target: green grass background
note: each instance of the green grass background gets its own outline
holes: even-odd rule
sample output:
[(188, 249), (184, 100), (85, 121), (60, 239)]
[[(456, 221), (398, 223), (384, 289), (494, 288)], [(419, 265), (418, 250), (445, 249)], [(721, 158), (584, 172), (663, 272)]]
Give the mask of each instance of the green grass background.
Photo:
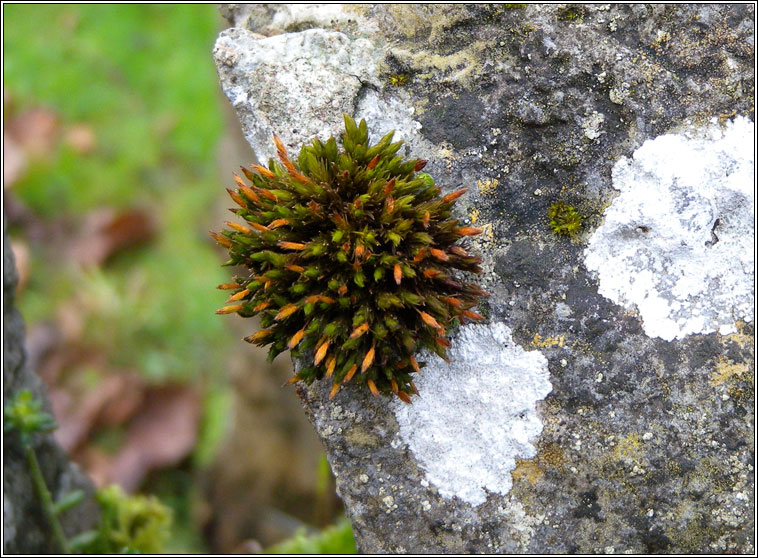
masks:
[[(224, 300), (213, 287), (228, 280), (206, 231), (217, 227), (211, 209), (223, 190), (217, 163), (217, 144), (223, 130), (222, 100), (211, 52), (221, 22), (214, 5), (4, 5), (4, 86), (13, 98), (13, 114), (39, 106), (56, 111), (63, 126), (83, 124), (91, 128), (97, 141), (94, 151), (82, 156), (60, 141), (49, 156), (33, 162), (23, 178), (12, 189), (40, 220), (75, 223), (99, 207), (148, 209), (158, 222), (158, 237), (148, 246), (123, 253), (103, 268), (86, 270), (67, 263), (43, 246), (31, 245), (31, 275), (18, 303), (29, 325), (53, 318), (60, 305), (77, 295), (86, 297), (88, 310), (83, 343), (107, 354), (109, 365), (138, 370), (150, 383), (189, 382), (202, 386), (206, 401), (198, 442), (191, 465), (198, 469), (210, 463), (229, 422), (233, 398), (225, 375), (225, 350), (237, 340), (214, 313)], [(181, 470), (153, 479), (151, 486), (174, 509), (175, 529), (167, 550), (192, 553), (204, 550), (203, 541), (192, 524), (191, 500), (195, 497), (192, 471)], [(313, 540), (300, 535), (274, 551), (355, 552), (349, 526), (344, 522)]]

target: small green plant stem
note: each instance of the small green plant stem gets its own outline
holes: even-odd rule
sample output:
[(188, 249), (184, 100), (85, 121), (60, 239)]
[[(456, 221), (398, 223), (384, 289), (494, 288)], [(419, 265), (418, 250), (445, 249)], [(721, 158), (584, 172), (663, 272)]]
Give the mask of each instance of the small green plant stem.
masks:
[(30, 467), (32, 480), (36, 491), (42, 503), (44, 512), (51, 526), (54, 538), (60, 549), (63, 554), (71, 554), (71, 549), (55, 511), (52, 497), (48, 489), (41, 471), (35, 452), (30, 443), (25, 443), (23, 446), (27, 461)]

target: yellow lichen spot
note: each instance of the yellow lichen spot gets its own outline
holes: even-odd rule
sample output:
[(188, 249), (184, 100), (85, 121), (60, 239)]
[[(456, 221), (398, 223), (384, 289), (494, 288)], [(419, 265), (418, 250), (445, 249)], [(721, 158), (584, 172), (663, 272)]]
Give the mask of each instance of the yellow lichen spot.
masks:
[(743, 320), (738, 320), (735, 325), (738, 332), (723, 336), (718, 335), (722, 341), (726, 340), (734, 342), (742, 348), (752, 347), (754, 342), (754, 336), (750, 334), (744, 333), (746, 324)]
[(638, 434), (632, 433), (620, 439), (614, 448), (612, 455), (615, 461), (630, 460), (638, 464), (642, 461), (643, 456), (642, 445), (642, 439)]
[(406, 85), (408, 81), (408, 76), (404, 74), (397, 74), (390, 76), (389, 81), (390, 85), (397, 87), (400, 87)]
[(487, 195), (493, 193), (496, 189), (499, 183), (497, 179), (491, 179), (487, 178), (487, 179), (477, 181), (477, 185), (480, 193)]
[(542, 348), (556, 346), (560, 347), (564, 347), (565, 343), (565, 336), (563, 335), (555, 337), (551, 336), (543, 340), (539, 333), (535, 333), (535, 334), (531, 342), (533, 346)]
[(478, 209), (474, 208), (469, 215), (471, 222), (471, 224), (475, 224), (477, 221), (479, 217), (479, 213), (480, 213)]
[(533, 460), (528, 460), (516, 459), (516, 468), (512, 471), (512, 476), (515, 481), (522, 478), (526, 479), (531, 485), (535, 485), (544, 475), (544, 470)]
[(536, 459), (543, 465), (557, 469), (562, 467), (566, 463), (567, 459), (564, 452), (557, 443), (552, 442), (545, 445), (539, 452)]
[(744, 363), (734, 363), (730, 360), (726, 359), (722, 354), (719, 359), (715, 369), (712, 373), (710, 379), (711, 386), (719, 386), (725, 384), (731, 379), (736, 377), (740, 377), (749, 372), (749, 367)]
[(485, 224), (480, 227), (482, 230), (481, 237), (485, 239), (490, 242), (494, 242), (494, 233), (493, 229), (492, 224)]

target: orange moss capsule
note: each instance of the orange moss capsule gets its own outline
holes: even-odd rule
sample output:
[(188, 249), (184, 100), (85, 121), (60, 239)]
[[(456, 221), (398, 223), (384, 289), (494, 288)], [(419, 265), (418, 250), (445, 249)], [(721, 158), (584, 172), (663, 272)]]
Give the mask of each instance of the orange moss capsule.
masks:
[(280, 218), (282, 219), (277, 219), (273, 221), (269, 224), (267, 228), (270, 230), (273, 230), (279, 227), (289, 224), (289, 221), (286, 219)]
[(410, 355), (409, 358), (411, 365), (416, 373), (420, 373), (420, 367), (417, 361), (413, 355)]
[(462, 311), (462, 315), (472, 320), (477, 321), (483, 320), (484, 318), (483, 316), (475, 312), (468, 310)]
[(273, 333), (273, 328), (261, 330), (250, 336), (244, 338), (245, 341), (249, 343), (257, 343), (263, 340), (264, 338)]
[(425, 323), (439, 332), (444, 333), (444, 328), (438, 323), (436, 319), (427, 313), (422, 311), (418, 311), (422, 319)]
[(432, 256), (441, 261), (445, 261), (445, 262), (449, 260), (449, 258), (447, 254), (441, 250), (434, 248), (430, 248), (429, 251), (430, 252)]
[(398, 398), (406, 404), (411, 404), (412, 402), (410, 396), (406, 393), (402, 391), (399, 391), (395, 393)]
[(250, 293), (249, 289), (245, 289), (229, 297), (226, 302), (232, 302), (240, 300), (244, 298)]
[(302, 250), (306, 248), (305, 244), (287, 241), (279, 241), (277, 244), (279, 247), (290, 250)]
[(357, 364), (355, 364), (351, 366), (351, 367), (348, 371), (344, 379), (344, 383), (350, 381), (356, 372), (358, 367), (357, 368)]
[(272, 192), (266, 189), (260, 189), (259, 191), (261, 196), (270, 200), (271, 201), (278, 202), (278, 199), (276, 195)]
[(251, 165), (251, 168), (256, 171), (263, 176), (270, 179), (275, 179), (276, 175), (268, 169), (267, 168), (260, 165), (254, 164), (256, 165)]
[(216, 314), (228, 314), (235, 313), (242, 309), (244, 305), (238, 304), (236, 305), (232, 305), (226, 306), (221, 308), (216, 311)]
[(373, 396), (378, 397), (380, 393), (377, 388), (375, 384), (372, 380), (368, 379), (367, 382), (366, 382)]
[(299, 273), (303, 273), (306, 269), (301, 266), (293, 264), (287, 264), (289, 265), (285, 265), (285, 268), (291, 271)]
[(395, 264), (393, 271), (394, 279), (397, 285), (400, 285), (402, 280), (402, 270), (400, 265), (399, 264)]
[(227, 188), (227, 191), (232, 199), (238, 205), (243, 208), (247, 208), (247, 204), (245, 200), (236, 192), (232, 190)]
[(335, 382), (332, 387), (330, 391), (329, 398), (330, 400), (334, 398), (341, 386), (340, 384)]
[(260, 232), (268, 232), (268, 228), (263, 225), (255, 222), (249, 221), (247, 221), (250, 225), (252, 227), (256, 230)]
[(317, 365), (323, 360), (327, 353), (327, 351), (330, 343), (327, 339), (327, 341), (323, 342), (316, 352), (314, 360), (314, 364)]
[(385, 196), (388, 196), (392, 191), (395, 185), (396, 180), (393, 176), (386, 184), (383, 192)]
[(327, 361), (326, 373), (325, 377), (329, 379), (332, 375), (334, 371), (336, 364), (336, 357), (330, 357)]
[(365, 357), (362, 363), (361, 372), (364, 372), (370, 367), (374, 360), (375, 350), (375, 346), (373, 343), (371, 347)]
[(456, 308), (460, 308), (462, 307), (462, 303), (459, 299), (452, 297), (440, 297), (440, 300), (451, 306)]
[(278, 321), (284, 319), (288, 317), (298, 310), (299, 307), (295, 304), (288, 304), (283, 307), (280, 310), (277, 314), (274, 319)]
[(378, 163), (380, 159), (380, 155), (378, 154), (368, 163), (367, 168), (370, 170), (375, 168)]
[(239, 186), (239, 190), (249, 199), (255, 203), (259, 203), (260, 199), (253, 189), (243, 184)]
[(228, 221), (224, 224), (238, 232), (245, 234), (249, 234), (251, 233), (250, 229), (244, 226), (234, 222), (228, 222)]
[(355, 339), (361, 336), (366, 333), (369, 329), (369, 325), (367, 322), (356, 327), (352, 332), (349, 338), (350, 340)]
[(442, 203), (446, 203), (454, 201), (466, 193), (468, 190), (466, 187), (461, 189), (447, 195), (442, 198)]
[[(211, 232), (210, 234), (218, 244), (229, 248), (233, 247), (232, 241), (224, 236), (214, 232)], [(236, 283), (235, 286), (236, 288)]]
[(301, 329), (293, 335), (288, 344), (288, 348), (292, 349), (298, 345), (305, 335), (305, 329)]
[(259, 312), (267, 308), (271, 305), (271, 301), (265, 301), (258, 303), (253, 309), (254, 312)]

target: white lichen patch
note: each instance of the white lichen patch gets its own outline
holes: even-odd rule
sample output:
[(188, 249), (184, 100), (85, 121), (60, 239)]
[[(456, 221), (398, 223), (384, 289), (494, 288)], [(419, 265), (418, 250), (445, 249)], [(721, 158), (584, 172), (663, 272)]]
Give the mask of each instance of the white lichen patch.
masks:
[[(372, 89), (367, 89), (357, 105), (356, 112), (356, 118), (366, 120), (371, 140), (377, 141), (390, 131), (394, 131), (393, 141), (404, 141), (414, 146), (420, 142), (424, 141), (419, 134), (422, 126), (419, 122), (413, 119), (414, 109), (410, 104), (404, 102), (398, 97), (383, 95)], [(426, 152), (434, 146), (425, 141)]]
[(383, 55), (367, 38), (352, 39), (340, 32), (315, 29), (267, 37), (262, 37), (238, 27), (221, 32), (214, 48), (214, 55), (224, 91), (236, 110), (241, 122), (245, 136), (260, 160), (264, 161), (275, 154), (271, 133), (276, 132), (288, 146), (297, 147), (317, 136), (324, 140), (340, 133), (343, 128), (342, 113), (352, 113), (358, 93), (366, 83), (372, 83), (375, 78), (378, 61)]
[(394, 411), (399, 427), (399, 435), (415, 455), (428, 480), (435, 485), (442, 496), (448, 498), (455, 496), (475, 506), (485, 503), (488, 491), (505, 495), (512, 487), (511, 471), (516, 467), (515, 458), (529, 459), (537, 455), (533, 442), (544, 428), (536, 410), (536, 403), (551, 391), (546, 358), (538, 351), (525, 351), (513, 341), (510, 329), (501, 322), (489, 325), (468, 325), (460, 328), (449, 350), (449, 364), (435, 356), (425, 356), (427, 365), (415, 381), (421, 395), (411, 405), (395, 404)]
[(754, 300), (753, 274), (754, 262), (754, 124), (747, 118), (741, 117), (721, 127), (715, 120), (707, 128), (666, 135), (645, 142), (634, 154), (632, 159), (622, 158), (613, 168), (613, 186), (621, 192), (606, 211), (604, 224), (595, 231), (585, 251), (585, 262), (588, 269), (598, 275), (599, 293), (630, 310), (638, 309), (646, 335), (671, 340), (697, 333), (733, 333), (738, 319), (752, 320)]

